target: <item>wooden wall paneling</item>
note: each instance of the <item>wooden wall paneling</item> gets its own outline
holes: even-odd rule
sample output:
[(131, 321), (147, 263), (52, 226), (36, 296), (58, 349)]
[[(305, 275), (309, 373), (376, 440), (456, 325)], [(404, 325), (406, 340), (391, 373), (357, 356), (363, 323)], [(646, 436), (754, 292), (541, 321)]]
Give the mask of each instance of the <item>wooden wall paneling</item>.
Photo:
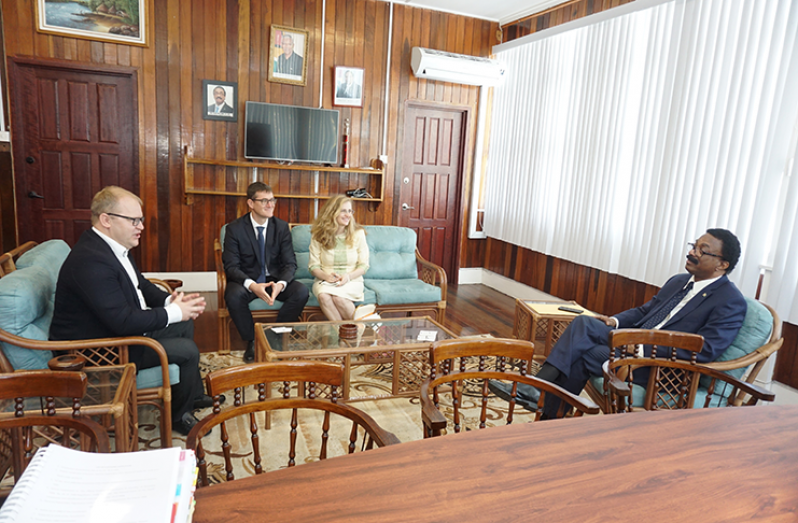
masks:
[[(350, 165), (357, 166), (369, 166), (368, 149), (368, 143), (373, 139), (370, 133), (367, 108), (352, 108), (353, 118), (357, 123), (356, 128), (358, 132), (352, 134), (358, 140), (350, 140), (354, 147), (353, 153), (350, 157)], [(363, 68), (365, 74), (366, 60), (366, 45), (374, 46), (372, 29), (371, 40), (367, 42), (366, 38), (368, 31), (367, 25), (373, 25), (373, 21), (366, 18), (367, 7), (372, 3), (368, 2), (354, 12), (354, 25), (357, 33), (353, 37), (353, 62), (356, 67)], [(350, 179), (350, 188), (357, 188), (360, 176), (356, 175)], [(364, 82), (363, 89), (367, 88), (364, 75)], [(368, 86), (373, 89), (373, 83)]]
[[(412, 47), (416, 46), (427, 47), (432, 47), (431, 36), (431, 13), (427, 10), (422, 10), (414, 9), (411, 14), (413, 19), (412, 25), (406, 28), (408, 36), (408, 53), (412, 52)], [(408, 87), (407, 99), (426, 100), (432, 99), (430, 93), (434, 91), (433, 81), (415, 77), (412, 73), (405, 73), (408, 71), (412, 71), (410, 60), (411, 54), (406, 54), (401, 72), (408, 74), (410, 80)]]
[(407, 94), (411, 75), (402, 75), (404, 62), (402, 57), (404, 53), (409, 53), (409, 27), (412, 23), (412, 18), (407, 18), (408, 10), (396, 4), (392, 4), (394, 18), (392, 44), (387, 51), (391, 57), (390, 64), (390, 83), (386, 89), (390, 93), (388, 114), (386, 116), (388, 123), (387, 153), (389, 157), (389, 163), (384, 174), (383, 182), (386, 189), (386, 198), (381, 207), (391, 211), (384, 223), (393, 224), (397, 223), (398, 206), (394, 197), (395, 185), (393, 180), (401, 174), (402, 164), (402, 148), (399, 142), (403, 140), (404, 110), (404, 100)]
[(776, 366), (774, 375), (774, 379), (792, 387), (798, 389), (798, 326), (784, 322), (783, 329), (784, 344), (778, 353)]
[[(413, 99), (468, 105), (473, 111), (477, 90), (439, 82), (416, 81), (409, 67), (410, 50), (415, 44), (467, 53), (472, 49), (489, 49), (489, 35), (479, 34), (483, 23), (462, 17), (369, 0), (327, 1), (327, 20), (321, 20), (321, 0), (268, 0), (261, 2), (214, 0), (153, 2), (150, 18), (151, 37), (149, 47), (137, 47), (40, 34), (35, 31), (33, 0), (2, 0), (6, 27), (10, 27), (15, 37), (7, 39), (7, 54), (72, 60), (101, 65), (119, 65), (139, 68), (140, 188), (148, 219), (142, 247), (142, 268), (146, 270), (211, 270), (213, 261), (204, 243), (217, 236), (219, 226), (244, 211), (244, 199), (197, 195), (192, 206), (183, 205), (181, 148), (188, 144), (196, 157), (241, 158), (245, 100), (255, 100), (316, 106), (320, 90), (325, 107), (331, 106), (333, 85), (332, 68), (338, 61), (337, 39), (343, 36), (342, 50), (345, 64), (366, 69), (364, 108), (347, 109), (352, 120), (350, 165), (365, 164), (382, 152), (383, 130), (387, 118), (388, 169), (384, 178), (386, 200), (379, 206), (359, 205), (363, 223), (392, 223), (394, 218), (393, 190), (400, 165), (404, 102)], [(309, 30), (308, 85), (303, 88), (268, 82), (269, 29), (275, 23)], [(239, 82), (239, 122), (229, 124), (202, 120), (201, 80), (216, 79)], [(229, 190), (243, 190), (250, 180), (250, 169), (228, 169), (224, 175), (198, 166), (196, 173), (197, 183)], [(311, 180), (279, 171), (260, 174), (278, 187), (305, 191)], [(307, 221), (312, 215), (313, 201), (281, 202), (277, 213)], [(331, 192), (365, 184), (365, 177), (336, 175), (329, 182)], [(324, 71), (319, 72), (322, 23), (326, 25), (327, 44)], [(388, 47), (388, 19), (391, 9), (395, 11), (394, 40)], [(390, 55), (392, 71), (390, 85), (384, 85), (386, 58)], [(391, 108), (384, 114), (382, 106), (387, 95)], [(421, 32), (422, 19), (428, 31)], [(466, 166), (466, 183), (471, 170)], [(337, 26), (343, 16), (343, 30)], [(463, 165), (474, 160), (469, 155)]]
[[(155, 36), (151, 46), (152, 72), (155, 82), (144, 82), (144, 86), (153, 86), (145, 96), (145, 110), (150, 110), (154, 106), (156, 111), (152, 116), (153, 127), (146, 126), (155, 131), (155, 160), (154, 169), (143, 171), (140, 189), (140, 196), (152, 213), (155, 207), (154, 219), (149, 220), (151, 225), (143, 236), (150, 248), (146, 250), (145, 266), (162, 268), (166, 263), (169, 252), (169, 237), (172, 230), (170, 224), (173, 219), (180, 223), (179, 216), (170, 216), (169, 191), (169, 94), (168, 43), (162, 40), (168, 37), (167, 16), (167, 2), (156, 2), (153, 8), (153, 21), (152, 32)], [(183, 235), (178, 233), (175, 238), (182, 239)]]

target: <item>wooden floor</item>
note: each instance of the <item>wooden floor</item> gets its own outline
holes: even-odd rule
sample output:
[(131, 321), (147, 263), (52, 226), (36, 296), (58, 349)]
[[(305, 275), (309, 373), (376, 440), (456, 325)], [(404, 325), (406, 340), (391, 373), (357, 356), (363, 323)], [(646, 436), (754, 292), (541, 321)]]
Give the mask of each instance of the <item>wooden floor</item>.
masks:
[[(459, 285), (449, 284), (445, 326), (459, 336), (465, 336), (479, 334), (490, 334), (495, 337), (512, 338), (515, 299), (481, 284)], [(205, 312), (195, 322), (195, 340), (201, 352), (212, 352), (218, 350), (218, 319), (216, 311), (217, 302), (215, 293), (205, 294), (208, 306)], [(233, 329), (231, 337), (231, 350), (244, 350), (244, 345)]]

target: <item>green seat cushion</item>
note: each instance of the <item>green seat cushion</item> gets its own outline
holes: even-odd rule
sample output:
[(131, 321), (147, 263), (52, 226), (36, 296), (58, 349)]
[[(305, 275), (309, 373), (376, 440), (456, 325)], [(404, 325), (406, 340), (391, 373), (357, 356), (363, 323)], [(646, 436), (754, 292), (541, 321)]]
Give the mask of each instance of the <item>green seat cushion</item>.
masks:
[[(365, 226), (366, 237), (369, 248), (369, 269), (364, 278), (366, 282), (373, 280), (409, 280), (418, 278), (416, 255), (416, 233), (411, 229), (403, 227), (389, 226)], [(434, 300), (417, 300), (408, 302), (400, 301), (394, 303), (419, 303)], [(380, 299), (378, 292), (378, 304)]]
[[(309, 249), (311, 240), (310, 225), (296, 225), (291, 230), (293, 246), (297, 262), (297, 269), (295, 275), (295, 279), (300, 280), (309, 280), (311, 285), (307, 286), (310, 288), (314, 279), (309, 270)], [(311, 305), (310, 300), (307, 305)]]
[[(137, 389), (142, 389), (158, 387), (162, 386), (161, 366), (143, 369), (138, 372), (136, 378), (136, 385)], [(174, 385), (180, 383), (180, 372), (178, 364), (169, 364), (168, 369), (170, 385)]]
[[(770, 337), (773, 325), (773, 317), (766, 307), (756, 300), (746, 297), (747, 309), (743, 324), (731, 345), (716, 361), (727, 361), (739, 358), (749, 354), (766, 343)], [(727, 374), (739, 379), (744, 375), (746, 368), (741, 368), (727, 371)]]
[(364, 283), (367, 289), (373, 291), (376, 295), (377, 305), (394, 305), (424, 303), (436, 302), (441, 300), (441, 288), (433, 285), (428, 284), (418, 279), (394, 279), (386, 280), (366, 279)]
[[(250, 311), (275, 310), (279, 310), (282, 306), (282, 302), (275, 300), (274, 305), (268, 305), (264, 300), (256, 299), (250, 302), (249, 307)], [(377, 298), (375, 292), (368, 289), (364, 289), (364, 300), (362, 301), (355, 302), (355, 305), (377, 303)], [(311, 292), (306, 306), (309, 307), (318, 307), (319, 305), (317, 297)], [(298, 281), (303, 284), (311, 291), (314, 279), (299, 279)]]
[[(0, 328), (12, 334), (32, 340), (47, 341), (54, 306), (55, 282), (50, 268), (42, 266), (32, 266), (19, 269), (0, 279)], [(3, 343), (3, 350), (14, 369), (38, 369), (47, 368), (47, 363), (52, 357), (52, 351), (26, 349)]]
[(51, 280), (56, 283), (61, 266), (70, 252), (70, 247), (64, 240), (49, 240), (38, 245), (21, 256), (17, 261), (16, 265), (17, 269), (22, 269), (36, 266), (45, 268), (50, 272)]

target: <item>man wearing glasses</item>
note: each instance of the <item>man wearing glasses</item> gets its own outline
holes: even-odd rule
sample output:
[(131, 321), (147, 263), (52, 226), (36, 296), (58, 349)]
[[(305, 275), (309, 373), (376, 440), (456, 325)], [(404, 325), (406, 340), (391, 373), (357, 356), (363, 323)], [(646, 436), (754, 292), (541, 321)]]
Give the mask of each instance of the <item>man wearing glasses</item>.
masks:
[(227, 280), (225, 299), (230, 316), (243, 340), (248, 343), (243, 359), (248, 362), (254, 361), (254, 323), (249, 307), (251, 300), (260, 299), (272, 306), (276, 300), (282, 303), (276, 322), (285, 323), (297, 322), (309, 296), (307, 287), (294, 279), (297, 264), (290, 231), (286, 222), (274, 216), (276, 200), (271, 187), (261, 182), (254, 182), (247, 188), (247, 202), (250, 212), (227, 225), (225, 234), (222, 258)]
[[(177, 364), (180, 369), (180, 382), (172, 386), (172, 409), (173, 429), (186, 436), (197, 421), (191, 410), (212, 406), (211, 398), (204, 394), (198, 367), (199, 351), (193, 339), (193, 320), (205, 310), (205, 299), (197, 294), (185, 295), (181, 291), (168, 294), (143, 277), (128, 253), (139, 244), (144, 225), (141, 200), (131, 192), (116, 186), (109, 186), (98, 192), (91, 202), (91, 228), (83, 233), (61, 267), (57, 283), (53, 318), (49, 336), (54, 340), (69, 340), (137, 336), (148, 336), (160, 342), (166, 350), (169, 363)], [(140, 369), (154, 367), (160, 364), (157, 354), (149, 348), (130, 346), (128, 359)]]
[[(727, 276), (738, 262), (741, 250), (739, 241), (729, 230), (710, 229), (694, 243), (689, 243), (685, 267), (687, 273), (671, 277), (656, 296), (642, 306), (622, 312), (612, 317), (578, 315), (557, 341), (537, 377), (555, 383), (578, 396), (591, 376), (602, 376), (602, 365), (609, 357), (608, 337), (611, 330), (617, 328), (661, 329), (699, 334), (704, 337), (704, 345), (697, 357), (699, 364), (714, 361), (730, 346), (742, 325), (747, 309), (744, 297)], [(540, 392), (530, 385), (518, 384), (516, 402), (528, 410), (535, 411)], [(511, 386), (504, 383), (491, 381), (488, 387), (498, 396), (509, 401)], [(559, 400), (547, 395), (543, 417), (553, 417), (559, 406)], [(690, 357), (682, 351), (677, 351), (678, 356), (685, 359)]]

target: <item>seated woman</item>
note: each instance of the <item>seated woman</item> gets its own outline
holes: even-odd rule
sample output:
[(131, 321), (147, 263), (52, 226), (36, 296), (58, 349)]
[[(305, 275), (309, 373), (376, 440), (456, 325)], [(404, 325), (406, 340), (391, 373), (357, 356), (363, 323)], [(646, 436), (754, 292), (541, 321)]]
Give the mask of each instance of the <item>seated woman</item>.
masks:
[(316, 279), (312, 289), (313, 294), (317, 296), (321, 308), (327, 319), (335, 321), (353, 319), (355, 310), (354, 302), (362, 300), (364, 296), (363, 275), (369, 267), (369, 254), (365, 231), (354, 219), (351, 198), (339, 194), (326, 202), (311, 228), (311, 236), (309, 270)]

